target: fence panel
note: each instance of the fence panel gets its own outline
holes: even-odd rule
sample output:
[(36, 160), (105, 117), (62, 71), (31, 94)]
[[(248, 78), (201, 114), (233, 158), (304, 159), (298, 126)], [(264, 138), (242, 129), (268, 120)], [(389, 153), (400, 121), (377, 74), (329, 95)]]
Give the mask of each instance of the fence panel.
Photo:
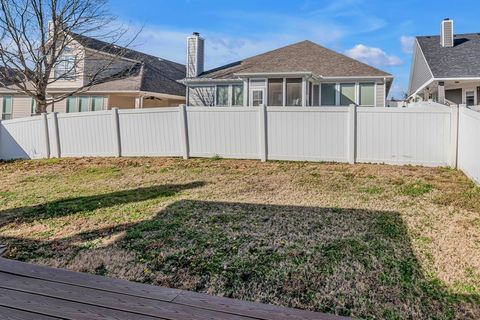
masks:
[(0, 121), (0, 159), (6, 160), (17, 159), (33, 159), (46, 157), (47, 152), (44, 119), (40, 116), (37, 117), (23, 118), (5, 121)]
[(190, 156), (197, 157), (212, 157), (217, 155), (223, 157), (230, 158), (259, 159), (259, 112), (258, 108), (235, 107), (217, 107), (213, 108), (197, 107), (187, 107), (188, 138), (190, 151)]
[(181, 155), (181, 149), (179, 121), (179, 108), (175, 107), (171, 108), (146, 109), (140, 110), (119, 110), (119, 117), (121, 152), (122, 156), (177, 156)]
[(64, 114), (58, 114), (58, 124), (61, 155), (63, 157), (114, 156), (116, 155), (115, 150), (114, 129), (112, 117), (112, 111), (97, 111), (95, 112), (88, 112)]
[(306, 107), (269, 107), (267, 118), (267, 159), (282, 160), (331, 161), (348, 162), (348, 107), (324, 107), (320, 108)]
[(400, 164), (409, 164), (433, 166), (445, 166), (449, 164), (451, 148), (451, 109), (444, 107), (424, 107), (422, 108), (402, 108), (398, 109), (388, 108), (358, 108), (357, 116), (356, 155), (356, 162)]
[(459, 116), (458, 153), (458, 167), (468, 176), (477, 183), (480, 184), (480, 112), (461, 107)]

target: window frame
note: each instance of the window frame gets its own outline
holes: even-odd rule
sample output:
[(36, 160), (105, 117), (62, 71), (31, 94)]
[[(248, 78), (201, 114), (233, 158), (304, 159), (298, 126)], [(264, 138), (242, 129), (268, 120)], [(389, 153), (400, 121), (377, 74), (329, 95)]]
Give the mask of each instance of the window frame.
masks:
[(64, 52), (60, 55), (56, 64), (53, 69), (54, 75), (54, 80), (76, 81), (76, 57), (74, 53), (73, 54), (73, 49), (66, 47), (68, 48), (64, 48)]
[[(65, 99), (66, 103), (66, 113), (88, 112), (94, 112), (101, 111), (105, 110), (105, 97), (103, 96), (70, 96)], [(93, 101), (95, 98), (100, 99), (102, 99), (102, 109), (98, 110), (93, 110)], [(85, 111), (80, 111), (80, 100), (83, 98), (88, 99), (87, 110)], [(69, 101), (72, 101), (70, 100), (74, 100), (74, 109), (73, 111), (69, 111)]]
[[(300, 107), (304, 106), (306, 101), (303, 101), (308, 97), (304, 97), (305, 93), (304, 86), (304, 79), (302, 78), (285, 78), (285, 98), (284, 105), (288, 107)], [(289, 100), (288, 89), (288, 80), (301, 80), (298, 82), (296, 81), (291, 83), (298, 84), (300, 84), (300, 104), (298, 105), (292, 105), (288, 104)]]
[[(358, 101), (357, 105), (360, 107), (375, 107), (376, 105), (376, 83), (374, 82), (359, 82), (357, 83), (358, 87), (358, 94), (357, 92), (358, 97), (357, 101)], [(361, 102), (361, 85), (365, 85), (366, 84), (371, 85), (373, 90), (373, 104), (371, 105), (362, 105)]]
[[(2, 95), (1, 102), (1, 119), (4, 120), (9, 120), (13, 119), (13, 96), (11, 95)], [(6, 103), (5, 102), (8, 98), (10, 101), (10, 113), (6, 113), (5, 110)]]
[[(286, 86), (285, 85), (285, 78), (269, 78), (268, 77), (266, 87), (267, 85), (267, 105), (270, 106), (285, 106), (286, 94), (284, 91)], [(271, 91), (270, 88), (270, 84), (272, 80), (272, 83), (280, 84), (281, 88), (281, 99), (280, 97), (281, 103), (279, 104), (275, 104), (271, 103), (270, 98)]]
[[(231, 106), (231, 98), (230, 91), (231, 85), (227, 84), (217, 84), (215, 87), (215, 106), (218, 107), (227, 107)], [(226, 88), (227, 94), (226, 100), (226, 104), (221, 104), (221, 106), (218, 102), (219, 95), (219, 87), (222, 88)]]
[[(337, 90), (338, 83), (332, 82), (321, 82), (320, 85), (319, 91), (320, 95), (319, 102), (320, 106), (326, 107), (333, 106), (337, 106), (339, 105), (338, 89)], [(324, 84), (327, 85), (333, 85), (334, 103), (335, 104), (323, 104), (323, 99), (322, 101), (323, 95), (323, 91), (324, 91), (322, 87)]]

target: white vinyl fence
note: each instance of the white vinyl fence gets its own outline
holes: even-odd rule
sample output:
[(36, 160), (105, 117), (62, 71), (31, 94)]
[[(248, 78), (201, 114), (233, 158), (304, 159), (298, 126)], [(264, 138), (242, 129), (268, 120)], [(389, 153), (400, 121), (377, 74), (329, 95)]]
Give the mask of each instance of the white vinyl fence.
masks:
[(478, 184), (480, 184), (480, 112), (465, 108), (466, 107), (460, 107), (459, 122), (458, 145), (458, 168)]
[[(4, 121), (0, 123), (0, 159), (100, 156), (146, 156), (219, 157), (270, 160), (294, 160), (409, 164), (435, 166), (456, 166), (457, 156), (457, 140), (459, 153), (458, 159), (460, 168), (479, 181), (479, 140), (480, 120), (479, 113), (461, 107), (460, 116), (460, 127), (458, 131), (458, 109), (437, 105), (417, 108), (305, 107), (177, 107), (150, 109), (120, 110), (66, 114), (52, 113), (34, 117)], [(459, 130), (461, 139), (456, 136)]]

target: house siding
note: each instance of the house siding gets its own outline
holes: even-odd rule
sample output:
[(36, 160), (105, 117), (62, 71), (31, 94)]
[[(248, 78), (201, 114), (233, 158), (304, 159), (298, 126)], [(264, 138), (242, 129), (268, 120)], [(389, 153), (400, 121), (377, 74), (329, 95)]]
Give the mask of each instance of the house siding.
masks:
[(16, 118), (27, 117), (31, 116), (31, 114), (32, 98), (28, 96), (24, 95), (13, 95), (13, 97), (12, 104), (13, 102), (12, 118)]
[(385, 83), (383, 82), (381, 83), (377, 83), (376, 86), (376, 97), (375, 106), (378, 107), (385, 107), (385, 99), (386, 101), (385, 92)]
[(188, 102), (190, 106), (215, 106), (215, 86), (196, 86), (194, 87), (190, 87), (188, 91), (189, 93)]
[(409, 95), (414, 93), (424, 84), (428, 81), (433, 78), (432, 73), (424, 56), (418, 41), (415, 42), (412, 67), (410, 79)]

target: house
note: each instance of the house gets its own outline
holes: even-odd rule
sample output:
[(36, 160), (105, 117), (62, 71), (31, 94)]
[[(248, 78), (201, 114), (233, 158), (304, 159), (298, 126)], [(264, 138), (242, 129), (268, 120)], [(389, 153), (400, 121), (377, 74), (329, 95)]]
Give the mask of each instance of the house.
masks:
[(387, 96), (393, 80), (392, 75), (356, 60), (321, 46), (310, 41), (304, 41), (297, 43), (204, 72), (205, 46), (205, 41), (197, 32), (187, 38), (187, 77), (182, 81), (187, 87), (187, 106), (258, 106), (262, 104), (269, 106), (347, 106), (351, 104), (356, 104), (367, 107), (385, 107)]
[(426, 36), (418, 36), (415, 41), (409, 87), (409, 98), (416, 101), (421, 100), (425, 101), (432, 100), (441, 104), (452, 105), (464, 104), (472, 106), (480, 104), (480, 33), (462, 34), (454, 34), (454, 25), (453, 20), (447, 18), (441, 22), (441, 30), (440, 35)]
[[(180, 64), (130, 49), (111, 45), (96, 39), (71, 33), (73, 40), (63, 52), (61, 61), (52, 73), (52, 77), (58, 77), (47, 89), (48, 95), (52, 97), (63, 95), (82, 87), (87, 83), (89, 75), (95, 74), (95, 68), (105, 67), (105, 71), (101, 75), (105, 81), (98, 81), (85, 92), (78, 93), (46, 108), (48, 112), (76, 112), (106, 110), (116, 107), (120, 109), (177, 106), (185, 102), (185, 86), (177, 81), (185, 77), (185, 66)], [(19, 92), (12, 85), (7, 84), (0, 88), (0, 108), (2, 120), (30, 116), (35, 114), (35, 102), (31, 97)], [(115, 60), (111, 57), (114, 50), (123, 52)], [(108, 77), (115, 73), (125, 72), (120, 77)], [(80, 63), (74, 59), (81, 59)], [(108, 70), (104, 65), (108, 65)]]

